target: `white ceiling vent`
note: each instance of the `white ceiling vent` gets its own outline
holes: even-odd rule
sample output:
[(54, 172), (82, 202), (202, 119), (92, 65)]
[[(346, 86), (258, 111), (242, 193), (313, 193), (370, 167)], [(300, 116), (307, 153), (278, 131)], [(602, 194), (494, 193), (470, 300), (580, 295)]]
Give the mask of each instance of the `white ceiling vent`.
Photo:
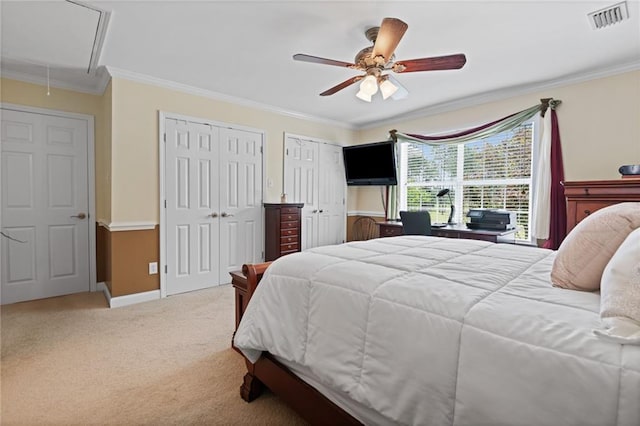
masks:
[(629, 18), (629, 15), (626, 2), (622, 2), (588, 14), (589, 19), (593, 29), (599, 29), (622, 21)]

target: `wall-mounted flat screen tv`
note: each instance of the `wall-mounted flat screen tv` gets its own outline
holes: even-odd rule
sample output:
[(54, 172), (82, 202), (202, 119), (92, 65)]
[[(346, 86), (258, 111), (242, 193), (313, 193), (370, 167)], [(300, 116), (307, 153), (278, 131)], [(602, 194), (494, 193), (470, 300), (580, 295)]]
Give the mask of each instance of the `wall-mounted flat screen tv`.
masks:
[(343, 147), (344, 162), (347, 185), (351, 186), (362, 185), (396, 185), (397, 181), (395, 151), (395, 145), (393, 141), (387, 141), (373, 143), (349, 146)]

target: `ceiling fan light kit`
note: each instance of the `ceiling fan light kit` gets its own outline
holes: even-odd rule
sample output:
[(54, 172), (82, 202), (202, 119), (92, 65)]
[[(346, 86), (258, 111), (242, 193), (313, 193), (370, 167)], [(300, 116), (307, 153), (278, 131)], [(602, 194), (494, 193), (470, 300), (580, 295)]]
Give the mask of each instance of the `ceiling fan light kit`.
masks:
[(374, 45), (363, 49), (355, 56), (355, 63), (351, 63), (302, 54), (293, 55), (294, 60), (344, 67), (365, 72), (365, 74), (351, 78), (321, 93), (320, 96), (329, 96), (361, 80), (360, 89), (356, 96), (367, 102), (371, 102), (372, 96), (380, 89), (383, 99), (390, 97), (394, 99), (403, 99), (409, 92), (396, 80), (391, 81), (390, 72), (398, 73), (458, 69), (462, 68), (466, 62), (465, 54), (457, 54), (439, 57), (423, 58), (404, 61), (395, 61), (394, 52), (404, 34), (408, 28), (407, 24), (396, 18), (384, 18), (380, 27), (369, 28), (364, 34)]
[(383, 79), (383, 81), (381, 82), (379, 87), (384, 100), (396, 93), (398, 89), (398, 87), (396, 86), (387, 79)]

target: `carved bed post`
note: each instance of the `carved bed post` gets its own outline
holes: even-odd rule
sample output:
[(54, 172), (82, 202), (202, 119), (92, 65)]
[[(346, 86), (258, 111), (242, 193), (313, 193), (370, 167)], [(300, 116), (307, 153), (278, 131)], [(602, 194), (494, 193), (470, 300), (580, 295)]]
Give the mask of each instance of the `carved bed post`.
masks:
[[(265, 271), (271, 262), (257, 264), (245, 264), (242, 268), (242, 275), (238, 272), (231, 272), (232, 284), (235, 289), (236, 317), (236, 331), (248, 304), (255, 290)], [(244, 377), (243, 382), (240, 388), (240, 394), (243, 400), (250, 402), (260, 395), (264, 387), (261, 381), (255, 377), (255, 366), (246, 359), (247, 372)], [(234, 348), (232, 339), (232, 347)]]

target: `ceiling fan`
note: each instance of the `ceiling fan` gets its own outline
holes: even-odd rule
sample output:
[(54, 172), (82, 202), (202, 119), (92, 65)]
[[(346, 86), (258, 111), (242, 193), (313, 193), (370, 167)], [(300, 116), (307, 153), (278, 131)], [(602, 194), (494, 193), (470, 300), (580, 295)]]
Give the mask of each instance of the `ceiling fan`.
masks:
[(344, 67), (365, 72), (365, 74), (353, 77), (321, 93), (320, 96), (329, 96), (361, 80), (360, 90), (356, 96), (361, 99), (370, 102), (373, 95), (380, 89), (384, 100), (390, 96), (394, 99), (405, 98), (408, 92), (389, 72), (402, 73), (424, 71), (458, 69), (462, 68), (466, 62), (465, 54), (456, 54), (444, 56), (399, 61), (395, 61), (394, 52), (409, 25), (399, 19), (387, 17), (383, 19), (381, 26), (368, 29), (365, 33), (366, 38), (374, 44), (363, 49), (356, 55), (354, 63), (350, 63), (303, 54), (297, 54), (293, 56), (294, 60)]

